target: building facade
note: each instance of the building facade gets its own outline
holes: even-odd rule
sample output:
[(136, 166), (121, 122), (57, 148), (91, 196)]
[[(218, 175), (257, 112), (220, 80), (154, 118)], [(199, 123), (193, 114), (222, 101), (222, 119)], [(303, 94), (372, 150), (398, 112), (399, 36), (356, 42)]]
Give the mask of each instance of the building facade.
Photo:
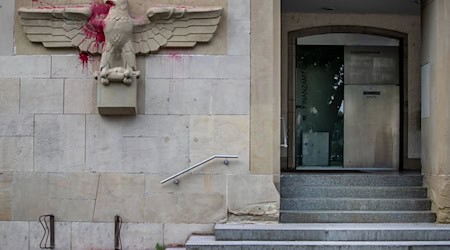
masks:
[[(5, 249), (38, 249), (44, 231), (38, 221), (40, 215), (54, 214), (56, 223), (56, 249), (111, 249), (114, 242), (114, 216), (119, 215), (123, 220), (121, 237), (126, 249), (153, 249), (157, 243), (168, 245), (181, 245), (191, 233), (211, 234), (215, 223), (240, 222), (277, 223), (280, 215), (280, 175), (285, 171), (297, 171), (305, 167), (314, 170), (416, 170), (423, 174), (438, 222), (447, 224), (449, 213), (447, 152), (450, 148), (448, 139), (447, 70), (449, 35), (447, 27), (450, 4), (444, 0), (422, 1), (421, 5), (408, 0), (399, 5), (390, 3), (380, 6), (354, 6), (344, 3), (327, 8), (325, 0), (318, 9), (313, 1), (247, 0), (181, 0), (159, 1), (128, 0), (131, 15), (142, 15), (152, 6), (218, 6), (223, 8), (221, 20), (213, 39), (192, 49), (167, 49), (155, 54), (137, 56), (137, 67), (142, 73), (138, 81), (137, 116), (102, 116), (97, 111), (97, 84), (91, 75), (99, 68), (100, 56), (81, 54), (75, 49), (49, 49), (28, 40), (17, 12), (22, 7), (53, 8), (57, 5), (92, 4), (91, 0), (57, 0), (45, 1), (17, 0), (2, 2), (0, 10), (0, 141), (0, 233)], [(307, 97), (310, 103), (318, 98), (301, 92), (302, 80), (298, 71), (300, 46), (335, 46), (339, 59), (360, 60), (360, 56), (347, 57), (346, 46), (363, 46), (396, 48), (393, 56), (373, 56), (374, 61), (385, 58), (393, 61), (392, 67), (382, 67), (380, 75), (393, 74), (396, 93), (390, 103), (381, 100), (377, 113), (368, 113), (368, 121), (357, 122), (364, 110), (356, 112), (353, 122), (341, 121), (340, 128), (321, 129), (300, 127), (303, 114), (295, 109)], [(239, 155), (226, 165), (220, 160), (213, 160), (178, 178), (179, 183), (160, 184), (160, 181), (214, 155)], [(378, 126), (391, 129), (382, 136), (351, 142), (351, 138), (363, 138), (354, 131), (370, 131), (370, 124), (377, 121), (388, 121)], [(306, 139), (323, 143), (326, 137), (325, 152), (303, 145)], [(377, 96), (386, 93), (376, 89), (367, 92), (367, 96)], [(348, 101), (347, 110), (359, 106)], [(314, 151), (309, 162), (306, 156), (308, 150)], [(339, 97), (350, 101), (351, 94), (342, 92), (346, 96)], [(346, 41), (329, 42), (339, 36)], [(361, 159), (349, 161), (355, 155), (363, 155)], [(349, 68), (346, 72), (359, 73), (358, 69)], [(394, 110), (390, 116), (382, 116), (387, 110)], [(313, 105), (309, 104), (307, 112), (314, 113)], [(356, 37), (344, 38), (346, 34), (356, 34)], [(335, 135), (347, 131), (343, 137)], [(348, 123), (359, 127), (346, 127)]]

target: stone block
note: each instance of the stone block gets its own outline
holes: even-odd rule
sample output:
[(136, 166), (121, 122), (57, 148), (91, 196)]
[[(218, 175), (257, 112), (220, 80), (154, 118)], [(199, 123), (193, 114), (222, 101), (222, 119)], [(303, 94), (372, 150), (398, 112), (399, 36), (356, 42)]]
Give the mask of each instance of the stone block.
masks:
[(133, 223), (124, 223), (122, 225), (121, 234), (122, 246), (124, 250), (149, 249), (154, 249), (157, 243), (163, 243), (163, 224)]
[[(18, 78), (0, 78), (0, 113), (19, 113), (19, 98), (20, 86), (20, 82)], [(1, 46), (0, 48), (0, 54), (1, 52)], [(2, 44), (1, 41), (0, 44)]]
[(177, 202), (178, 198), (176, 194), (168, 193), (160, 194), (162, 193), (150, 193), (145, 195), (145, 211), (144, 209), (145, 222), (156, 223), (172, 223), (170, 222), (179, 223), (181, 220), (180, 216), (179, 218)]
[[(62, 79), (22, 79), (21, 86), (20, 95), (20, 109), (21, 113), (63, 113), (63, 88), (64, 88)], [(31, 64), (29, 61), (27, 64)]]
[(237, 115), (235, 114), (245, 115), (249, 115), (250, 105), (250, 80), (237, 79), (239, 80), (216, 80), (213, 85), (212, 97), (214, 101), (212, 105), (212, 114)]
[(237, 56), (250, 56), (250, 35), (230, 35), (228, 38), (228, 55)]
[(227, 218), (226, 203), (225, 195), (219, 194), (186, 194), (178, 196), (178, 205), (177, 203), (179, 218), (180, 222), (185, 223), (214, 223), (226, 221)]
[[(72, 222), (71, 228), (72, 250), (100, 249), (114, 249), (114, 223), (100, 223), (78, 222)], [(115, 217), (110, 217), (111, 222)]]
[(177, 116), (173, 115), (148, 115), (144, 116), (138, 116), (127, 119), (123, 127), (123, 135), (126, 137), (183, 137), (187, 138), (189, 131), (189, 116), (185, 116), (181, 115)]
[(228, 19), (231, 20), (240, 20), (249, 21), (250, 19), (250, 0), (228, 0)]
[(173, 62), (174, 58), (170, 56), (166, 55), (155, 55), (151, 56), (148, 56), (146, 60), (146, 78), (166, 79), (173, 78)]
[(48, 172), (82, 172), (86, 170), (85, 163), (85, 116), (81, 115), (36, 115), (35, 120), (35, 171)]
[(51, 199), (70, 199), (95, 200), (98, 186), (99, 177), (99, 173), (49, 173), (48, 181), (49, 197)]
[(33, 137), (0, 137), (0, 171), (33, 171)]
[(13, 55), (14, 45), (14, 39), (13, 35), (14, 21), (15, 5), (15, 1), (3, 1), (0, 10), (0, 30), (2, 31), (2, 35), (0, 37), (0, 55), (4, 55), (8, 56)]
[(194, 234), (200, 235), (213, 234), (214, 232), (214, 224), (173, 224), (169, 223), (164, 225), (164, 245), (184, 245), (189, 237)]
[(64, 87), (64, 113), (69, 114), (85, 114), (96, 113), (96, 106), (94, 94), (96, 93), (95, 87), (93, 80), (87, 79), (66, 79)]
[[(71, 249), (71, 224), (66, 222), (55, 222), (55, 248), (53, 249), (60, 250), (64, 250)], [(38, 250), (42, 249), (39, 246), (43, 236), (44, 232), (42, 225), (38, 222), (29, 222), (29, 250)]]
[(7, 249), (29, 249), (29, 222), (17, 222), (19, 221), (10, 222), (0, 221), (0, 230), (1, 248), (6, 250)]
[(228, 213), (234, 215), (232, 220), (240, 220), (240, 217), (247, 221), (250, 217), (253, 220), (262, 220), (266, 221), (270, 220), (274, 220), (278, 221), (279, 205), (280, 196), (273, 182), (273, 175), (229, 175), (227, 184), (228, 190)]
[(215, 155), (222, 154), (238, 155), (239, 159), (231, 159), (229, 165), (224, 165), (222, 159), (218, 159), (207, 163), (197, 170), (197, 173), (219, 174), (230, 173), (248, 173), (249, 169), (249, 116), (245, 115), (217, 115), (215, 116), (191, 116), (190, 126), (189, 147), (190, 159), (191, 163), (196, 163)]
[(169, 97), (171, 101), (170, 110), (171, 114), (211, 114), (212, 93), (212, 80), (206, 79), (179, 79), (172, 81), (172, 97)]
[(113, 82), (108, 85), (105, 85), (100, 82), (100, 77), (97, 81), (97, 105), (99, 113), (103, 115), (136, 115), (138, 102), (137, 101), (137, 96), (138, 84), (136, 76), (131, 76), (132, 81), (129, 86), (120, 82)]
[(75, 221), (81, 222), (82, 221), (92, 221), (92, 217), (94, 212), (95, 200), (75, 199), (48, 199), (48, 212), (46, 213), (54, 214), (57, 221), (64, 221), (68, 222)]
[(225, 56), (222, 61), (221, 59), (220, 65), (220, 69), (218, 78), (226, 78), (224, 79), (233, 78), (242, 79), (240, 78), (249, 79), (250, 77), (250, 56)]
[(33, 115), (14, 115), (10, 114), (12, 115), (0, 115), (0, 136), (33, 136), (33, 128), (34, 124)]
[(0, 75), (3, 77), (25, 77), (46, 78), (50, 78), (50, 56), (0, 56), (0, 65), (9, 65), (6, 67), (0, 67)]
[(113, 172), (117, 172), (122, 171), (122, 150), (123, 146), (122, 127), (125, 118), (121, 117), (107, 117), (96, 115), (86, 115), (86, 159), (87, 169), (90, 171), (95, 171), (100, 172), (104, 171)]
[(51, 78), (83, 78), (88, 80), (93, 78), (93, 73), (92, 66), (93, 68), (92, 58), (89, 62), (85, 63), (80, 60), (78, 55), (52, 55), (51, 58)]
[(40, 215), (47, 214), (49, 213), (48, 195), (48, 173), (37, 173), (15, 172), (13, 175), (13, 197), (12, 206), (13, 214), (12, 219), (18, 221), (36, 221)]
[(234, 20), (228, 20), (228, 36), (234, 36), (232, 35), (238, 36), (245, 35), (249, 35), (251, 30), (251, 25), (250, 21)]
[(109, 174), (101, 174), (99, 184), (97, 197), (93, 221), (110, 221), (115, 215), (119, 215), (123, 218), (124, 222), (144, 222), (144, 202), (145, 180), (145, 175)]
[(226, 195), (226, 177), (222, 175), (204, 175), (192, 174), (192, 172), (178, 177), (179, 185), (176, 185), (172, 180), (164, 184), (160, 184), (160, 181), (170, 176), (171, 175), (157, 175), (159, 174), (146, 175), (146, 194), (168, 193), (185, 194), (221, 194)]
[(171, 98), (171, 94), (170, 89), (172, 80), (168, 79), (155, 79), (147, 78), (146, 81), (145, 110), (145, 114), (169, 114), (169, 110)]
[(123, 153), (123, 167), (124, 171), (138, 173), (140, 172), (145, 173), (162, 173), (171, 174), (188, 167), (188, 139), (186, 136), (182, 137), (162, 136), (164, 137), (138, 138), (132, 138), (130, 137), (124, 138)]
[(0, 221), (6, 221), (11, 220), (12, 214), (12, 173), (3, 173), (1, 174), (0, 175)]

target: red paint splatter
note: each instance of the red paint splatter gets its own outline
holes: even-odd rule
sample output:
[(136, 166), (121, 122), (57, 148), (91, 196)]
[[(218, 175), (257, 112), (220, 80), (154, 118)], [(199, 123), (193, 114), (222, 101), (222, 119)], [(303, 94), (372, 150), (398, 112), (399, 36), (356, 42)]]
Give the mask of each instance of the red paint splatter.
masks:
[(113, 6), (111, 2), (107, 1), (107, 3), (103, 3), (97, 0), (91, 4), (91, 16), (83, 28), (83, 31), (87, 38), (95, 39), (95, 46), (103, 46), (106, 39), (104, 32), (105, 24), (104, 20), (108, 14), (111, 7)]
[(88, 68), (89, 58), (89, 54), (86, 52), (80, 52), (79, 55), (79, 60), (81, 61), (83, 68), (83, 69), (87, 69)]
[(181, 61), (182, 60), (182, 56), (176, 51), (172, 51), (170, 52), (169, 53), (169, 58), (173, 59), (177, 61)]

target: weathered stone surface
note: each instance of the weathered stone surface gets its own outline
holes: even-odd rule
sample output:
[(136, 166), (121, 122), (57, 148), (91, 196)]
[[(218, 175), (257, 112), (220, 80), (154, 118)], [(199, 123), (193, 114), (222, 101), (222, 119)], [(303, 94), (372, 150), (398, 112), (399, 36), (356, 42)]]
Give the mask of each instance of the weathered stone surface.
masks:
[(8, 67), (0, 67), (0, 75), (3, 77), (31, 77), (50, 78), (50, 56), (0, 56), (0, 65), (8, 65)]
[(239, 56), (249, 56), (250, 54), (250, 35), (248, 34), (246, 35), (230, 35), (228, 38), (228, 55)]
[(244, 217), (244, 220), (274, 220), (278, 221), (279, 205), (280, 196), (273, 182), (273, 176), (269, 175), (229, 175), (227, 184), (228, 190), (228, 213), (235, 215), (232, 219), (235, 220), (240, 220), (239, 217)]
[(8, 222), (0, 221), (0, 229), (1, 249), (28, 249), (29, 245), (29, 226), (28, 222), (18, 222), (16, 221), (12, 222)]
[(210, 114), (212, 98), (211, 99), (212, 85), (212, 81), (207, 79), (203, 80), (197, 79), (179, 79), (171, 81), (172, 89), (172, 96), (167, 97), (171, 100), (170, 111), (168, 111), (172, 114)]
[[(63, 113), (63, 88), (64, 88), (62, 79), (22, 79), (21, 84), (21, 88), (20, 109), (21, 113)], [(27, 64), (31, 64), (29, 61)]]
[(98, 62), (93, 62), (93, 60), (98, 61), (100, 59), (96, 58), (92, 59), (85, 63), (76, 55), (53, 55), (52, 58), (51, 68), (52, 70), (51, 78), (83, 78), (87, 81), (92, 80), (93, 68), (94, 66), (98, 66)]
[(199, 234), (203, 235), (208, 234), (214, 234), (214, 224), (173, 224), (167, 223), (169, 224), (164, 224), (164, 245), (184, 245), (190, 235), (195, 234)]
[(230, 20), (229, 18), (228, 23), (228, 36), (235, 36), (248, 35), (250, 34), (250, 30), (251, 24), (249, 20), (245, 21), (241, 20)]
[(239, 80), (218, 80), (213, 83), (212, 97), (213, 101), (212, 106), (212, 114), (231, 115), (245, 115), (249, 114), (250, 106), (250, 81), (238, 79)]
[[(55, 222), (55, 249), (60, 250), (64, 250), (71, 249), (71, 224), (64, 222)], [(29, 222), (29, 244), (30, 250), (38, 250), (42, 249), (39, 246), (43, 236), (44, 232), (42, 225), (38, 222)]]
[(0, 136), (33, 136), (33, 115), (0, 115)]
[(252, 1), (246, 0), (228, 0), (229, 15), (228, 18), (230, 20), (242, 20), (249, 21), (250, 19), (250, 2)]
[(35, 170), (43, 172), (80, 172), (85, 171), (85, 117), (81, 115), (36, 115), (35, 120)]
[(6, 221), (11, 220), (12, 214), (12, 173), (3, 173), (1, 174), (0, 175), (0, 221)]
[(123, 135), (126, 137), (183, 137), (187, 138), (189, 129), (189, 116), (172, 116), (150, 115), (145, 116), (138, 116), (127, 119), (124, 125), (123, 130)]
[(0, 171), (33, 171), (33, 137), (0, 137)]
[[(0, 113), (19, 113), (19, 104), (20, 80), (17, 78), (0, 78)], [(1, 46), (0, 48), (0, 54), (1, 52)], [(0, 44), (2, 44), (1, 41)]]
[(54, 214), (57, 221), (66, 221), (68, 222), (75, 221), (79, 222), (84, 221), (92, 221), (93, 211), (94, 213), (95, 200), (75, 199), (48, 199), (48, 212), (46, 213)]
[(109, 221), (116, 215), (120, 215), (125, 222), (144, 222), (144, 202), (145, 180), (145, 175), (109, 174), (101, 174), (99, 184), (96, 205), (95, 203), (94, 221)]
[(189, 137), (190, 141), (190, 159), (192, 163), (196, 163), (217, 154), (226, 154), (239, 155), (239, 159), (231, 159), (228, 166), (224, 165), (222, 158), (206, 164), (198, 170), (198, 173), (247, 173), (249, 164), (249, 116), (241, 115), (224, 115), (222, 116), (191, 116), (190, 135)]
[[(72, 250), (100, 249), (114, 249), (114, 223), (100, 223), (78, 222), (73, 222), (71, 226), (72, 228), (71, 232), (72, 246)], [(114, 217), (110, 217), (110, 221), (113, 221)]]
[(0, 55), (13, 55), (14, 39), (13, 34), (14, 34), (13, 30), (14, 24), (14, 13), (15, 1), (3, 1), (0, 10), (0, 29), (2, 32), (2, 36), (0, 36)]
[(94, 96), (96, 92), (95, 85), (93, 81), (89, 79), (65, 79), (64, 96), (64, 113), (69, 114), (86, 114), (95, 113), (96, 106), (95, 101), (96, 98)]
[(118, 172), (122, 170), (122, 150), (123, 146), (122, 125), (125, 118), (119, 117), (105, 117), (97, 115), (86, 115), (86, 159), (87, 169), (90, 171), (96, 171), (100, 172), (104, 171), (113, 172)]
[(171, 175), (164, 175), (152, 174), (146, 175), (146, 194), (168, 193), (185, 194), (212, 194), (216, 193), (226, 195), (226, 176), (220, 175), (205, 175), (188, 173), (179, 177), (178, 176), (179, 185), (175, 185), (173, 181), (168, 182), (165, 184), (160, 184), (160, 181), (166, 178)]
[(145, 211), (144, 209), (145, 222), (156, 223), (163, 223), (180, 222), (180, 218), (179, 218), (177, 202), (178, 198), (176, 194), (168, 193), (160, 194), (162, 193), (151, 193), (149, 194), (145, 194)]
[(170, 105), (171, 99), (171, 91), (170, 89), (172, 85), (171, 83), (173, 81), (169, 79), (153, 79), (149, 78), (146, 79), (145, 114), (169, 114)]
[(146, 78), (169, 79), (175, 78), (192, 79), (235, 79), (250, 78), (250, 60), (249, 56), (190, 56), (186, 55), (166, 56), (161, 55), (148, 58), (147, 61)]
[(48, 173), (36, 173), (16, 172), (13, 176), (13, 203), (12, 201), (13, 214), (12, 219), (19, 221), (36, 221), (40, 215), (47, 214), (49, 213), (48, 194)]
[(166, 136), (164, 137), (136, 138), (129, 138), (131, 137), (124, 138), (123, 153), (123, 170), (127, 172), (144, 173), (164, 173), (171, 174), (188, 167), (188, 141), (187, 137), (170, 137)]
[(163, 234), (163, 224), (133, 223), (124, 223), (122, 225), (121, 234), (122, 246), (124, 250), (147, 249), (153, 249), (156, 245), (158, 243), (162, 244)]
[[(98, 112), (103, 115), (137, 115), (137, 107), (138, 103), (137, 98), (138, 94), (137, 93), (138, 89), (136, 76), (132, 76), (129, 80), (129, 83), (125, 84), (118, 82), (113, 83), (106, 85), (100, 81), (107, 81), (107, 78), (98, 79), (96, 84), (97, 86), (97, 104)], [(115, 69), (110, 69), (114, 72)], [(120, 69), (123, 71), (125, 69)], [(110, 73), (113, 75), (115, 73)]]
[(226, 202), (225, 195), (219, 194), (185, 194), (178, 197), (178, 222), (185, 223), (211, 223), (222, 222), (227, 219)]
[(99, 178), (99, 173), (49, 173), (48, 181), (49, 189), (49, 199), (73, 199), (94, 200), (96, 197), (97, 190)]

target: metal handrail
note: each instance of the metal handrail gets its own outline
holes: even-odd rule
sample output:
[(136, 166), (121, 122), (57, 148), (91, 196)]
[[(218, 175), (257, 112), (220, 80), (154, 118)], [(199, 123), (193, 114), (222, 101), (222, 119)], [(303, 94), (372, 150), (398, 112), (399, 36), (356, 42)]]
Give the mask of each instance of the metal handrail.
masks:
[(175, 178), (188, 172), (210, 161), (214, 159), (226, 159), (224, 162), (225, 166), (229, 164), (228, 159), (234, 159), (238, 158), (238, 155), (214, 155), (196, 164), (169, 177), (161, 181), (160, 184), (163, 184), (173, 179), (175, 179), (175, 183), (178, 184), (178, 180), (176, 179)]

